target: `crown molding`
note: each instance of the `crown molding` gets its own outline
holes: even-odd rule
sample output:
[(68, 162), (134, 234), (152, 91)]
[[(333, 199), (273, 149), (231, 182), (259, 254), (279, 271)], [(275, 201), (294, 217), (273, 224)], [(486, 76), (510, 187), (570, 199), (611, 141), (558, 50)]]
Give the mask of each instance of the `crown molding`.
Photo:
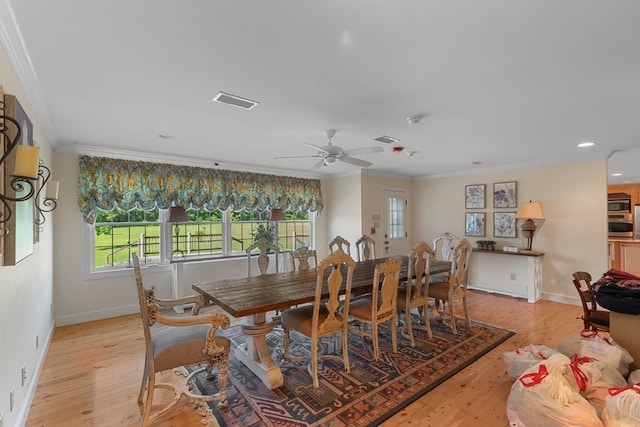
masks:
[(42, 96), (38, 78), (27, 50), (13, 11), (10, 0), (0, 0), (0, 39), (9, 60), (24, 91), (45, 139), (50, 147), (55, 148), (59, 140), (57, 132)]

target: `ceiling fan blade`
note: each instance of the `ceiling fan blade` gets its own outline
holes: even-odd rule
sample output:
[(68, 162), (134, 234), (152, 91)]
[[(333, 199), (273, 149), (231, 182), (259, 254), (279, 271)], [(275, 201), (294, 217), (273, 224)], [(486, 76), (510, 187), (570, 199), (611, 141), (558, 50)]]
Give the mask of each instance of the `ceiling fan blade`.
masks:
[(323, 159), (313, 165), (311, 169), (317, 169), (325, 165), (325, 160)]
[(382, 147), (374, 146), (371, 147), (365, 147), (348, 150), (345, 150), (343, 153), (348, 156), (355, 155), (370, 154), (382, 152), (385, 150)]
[(317, 150), (319, 151), (317, 152), (323, 153), (327, 155), (332, 154), (326, 150), (322, 147), (313, 144), (307, 143), (303, 143), (306, 145)]
[(363, 167), (368, 167), (372, 165), (373, 163), (359, 159), (347, 156), (342, 156), (344, 157), (339, 157), (339, 160), (356, 166)]
[(318, 154), (316, 155), (311, 155), (293, 156), (284, 156), (274, 157), (274, 159), (278, 159), (297, 158), (310, 158), (325, 157), (323, 156)]

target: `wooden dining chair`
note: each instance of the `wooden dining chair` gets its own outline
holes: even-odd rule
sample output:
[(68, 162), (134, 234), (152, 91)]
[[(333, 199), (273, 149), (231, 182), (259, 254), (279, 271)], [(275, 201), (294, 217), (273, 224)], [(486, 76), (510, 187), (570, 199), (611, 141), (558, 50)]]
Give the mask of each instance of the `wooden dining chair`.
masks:
[[(317, 255), (316, 250), (311, 250), (307, 247), (301, 247), (296, 250), (289, 253), (291, 257), (291, 262), (294, 271), (307, 270), (313, 267), (317, 267)], [(311, 259), (314, 262), (310, 262)]]
[(592, 278), (588, 272), (578, 271), (573, 274), (573, 283), (579, 294), (583, 309), (583, 315), (581, 318), (584, 324), (584, 329), (589, 329), (609, 332), (609, 323), (610, 315), (609, 311), (601, 310), (597, 309), (597, 305), (591, 284)]
[(409, 255), (407, 280), (406, 284), (399, 288), (397, 300), (398, 312), (398, 321), (404, 311), (405, 315), (401, 332), (405, 331), (410, 341), (411, 347), (415, 347), (415, 341), (413, 331), (414, 326), (412, 320), (411, 311), (417, 309), (418, 319), (418, 326), (415, 328), (421, 328), (422, 318), (424, 318), (425, 326), (429, 339), (433, 339), (428, 309), (429, 283), (430, 276), (428, 267), (431, 259), (434, 255), (433, 251), (427, 243), (423, 241), (417, 244), (411, 251)]
[(248, 270), (249, 278), (252, 274), (251, 268), (253, 263), (254, 252), (258, 252), (257, 262), (260, 275), (265, 275), (268, 271), (270, 261), (269, 256), (270, 251), (273, 255), (274, 253), (275, 273), (280, 272), (279, 263), (279, 248), (270, 239), (263, 238), (257, 240), (246, 249)]
[(334, 252), (337, 248), (343, 251), (348, 255), (350, 256), (350, 242), (340, 236), (336, 236), (329, 244), (329, 248), (330, 252)]
[[(311, 342), (311, 359), (309, 367), (309, 371), (313, 379), (314, 388), (319, 388), (318, 368), (320, 338), (338, 333), (341, 335), (342, 347), (342, 360), (346, 373), (350, 372), (348, 353), (348, 322), (349, 306), (355, 261), (341, 249), (337, 249), (317, 265), (315, 297), (313, 304), (287, 309), (282, 312), (281, 323), (284, 331), (283, 348), (284, 346), (283, 364), (289, 360), (290, 330), (295, 330), (310, 338)], [(341, 359), (337, 356), (332, 354), (323, 354), (320, 359)], [(344, 300), (340, 301), (340, 290), (345, 289)], [(342, 265), (346, 265), (346, 276), (341, 269)], [(328, 298), (323, 297), (326, 288)]]
[(375, 240), (369, 236), (365, 234), (360, 238), (356, 241), (355, 245), (356, 249), (357, 261), (362, 261), (366, 260), (375, 259)]
[[(452, 262), (453, 260), (455, 247), (460, 243), (460, 238), (452, 233), (448, 232), (444, 232), (433, 239), (432, 244), (433, 253), (435, 258), (440, 260)], [(431, 282), (442, 282), (448, 280), (448, 272), (431, 276)]]
[(349, 308), (349, 317), (360, 325), (350, 327), (351, 329), (362, 336), (371, 338), (373, 343), (374, 357), (377, 363), (380, 359), (379, 340), (379, 327), (386, 322), (390, 322), (393, 352), (398, 353), (396, 316), (399, 278), (402, 265), (402, 260), (395, 258), (390, 258), (375, 266), (372, 291), (370, 297), (361, 298), (353, 302)]
[(436, 307), (442, 303), (443, 310), (448, 307), (452, 330), (455, 335), (457, 335), (457, 331), (453, 307), (454, 301), (462, 301), (465, 316), (468, 326), (471, 326), (471, 322), (468, 309), (467, 296), (468, 268), (472, 249), (471, 245), (467, 239), (463, 239), (454, 250), (454, 258), (452, 262), (452, 267), (447, 280), (443, 282), (430, 283), (428, 291), (429, 298), (434, 298)]
[[(199, 402), (218, 400), (218, 407), (227, 408), (227, 365), (230, 349), (230, 340), (217, 334), (219, 328), (229, 328), (230, 319), (224, 314), (199, 315), (187, 317), (174, 317), (165, 315), (143, 285), (138, 255), (132, 254), (133, 268), (137, 290), (145, 342), (145, 364), (141, 386), (138, 397), (138, 403), (142, 408), (142, 426), (145, 426), (167, 413), (178, 402), (182, 395)], [(202, 395), (193, 393), (189, 384), (195, 375), (205, 369), (208, 373), (207, 379), (213, 379), (212, 369), (215, 365), (218, 369), (218, 376), (219, 393), (212, 395)], [(204, 366), (191, 372), (181, 385), (155, 383), (156, 373), (189, 365), (203, 364)], [(156, 389), (168, 389), (173, 391), (174, 397), (172, 401), (152, 414), (153, 397)]]

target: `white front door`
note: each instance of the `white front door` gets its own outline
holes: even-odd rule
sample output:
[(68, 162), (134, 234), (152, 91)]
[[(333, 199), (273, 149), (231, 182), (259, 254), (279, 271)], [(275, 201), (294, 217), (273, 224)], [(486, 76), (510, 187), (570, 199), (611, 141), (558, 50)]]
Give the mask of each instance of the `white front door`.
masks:
[(382, 256), (388, 256), (405, 255), (408, 253), (407, 246), (406, 214), (407, 200), (406, 192), (399, 191), (383, 190), (384, 215), (383, 222), (384, 239)]

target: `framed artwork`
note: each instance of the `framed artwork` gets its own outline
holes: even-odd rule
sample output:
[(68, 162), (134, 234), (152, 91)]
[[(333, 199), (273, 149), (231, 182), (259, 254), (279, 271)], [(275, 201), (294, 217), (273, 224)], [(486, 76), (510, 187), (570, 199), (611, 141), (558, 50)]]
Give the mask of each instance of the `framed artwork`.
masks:
[(493, 184), (493, 202), (494, 208), (517, 208), (517, 199), (516, 184), (515, 180), (510, 182), (502, 182)]
[(465, 185), (465, 209), (485, 209), (485, 184), (478, 184), (474, 185)]
[(516, 238), (516, 212), (494, 212), (494, 237), (501, 237)]
[(473, 212), (466, 212), (465, 215), (465, 236), (476, 236), (480, 237), (485, 236), (485, 213)]

